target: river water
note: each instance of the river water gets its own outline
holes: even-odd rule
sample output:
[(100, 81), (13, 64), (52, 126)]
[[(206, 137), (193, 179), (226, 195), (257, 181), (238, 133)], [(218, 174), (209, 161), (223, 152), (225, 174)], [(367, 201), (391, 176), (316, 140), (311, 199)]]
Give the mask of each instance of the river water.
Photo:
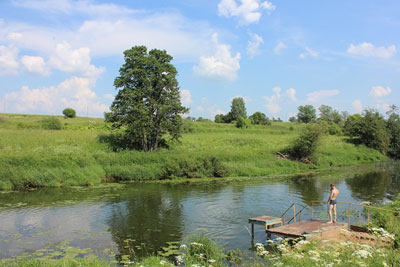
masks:
[[(81, 187), (77, 188), (51, 189), (23, 192), (0, 193), (0, 259), (15, 257), (24, 254), (42, 255), (40, 251), (53, 251), (62, 244), (67, 247), (90, 248), (90, 253), (110, 259), (116, 255), (134, 254), (138, 256), (155, 254), (170, 241), (184, 242), (188, 236), (200, 232), (210, 237), (226, 248), (248, 250), (251, 246), (248, 221), (250, 217), (263, 215), (278, 216), (294, 201), (297, 206), (310, 205), (313, 200), (327, 200), (329, 193), (329, 184), (334, 182), (340, 191), (339, 200), (359, 203), (366, 202), (381, 203), (393, 199), (400, 190), (400, 163), (386, 163), (382, 164), (367, 165), (326, 172), (313, 176), (303, 176), (272, 178), (255, 178), (232, 182), (218, 182), (195, 184), (158, 184), (140, 183), (121, 185), (106, 185), (94, 188)], [(267, 238), (261, 226), (256, 226), (255, 242), (265, 242)], [(321, 204), (315, 211), (316, 217), (326, 218), (326, 205)], [(311, 209), (306, 207), (302, 218), (306, 219), (310, 217)], [(346, 208), (338, 206), (339, 214)]]

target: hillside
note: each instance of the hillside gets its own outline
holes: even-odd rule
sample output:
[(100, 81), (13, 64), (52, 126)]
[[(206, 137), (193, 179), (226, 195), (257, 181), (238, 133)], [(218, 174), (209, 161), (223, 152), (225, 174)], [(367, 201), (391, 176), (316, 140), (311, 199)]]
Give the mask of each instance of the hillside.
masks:
[(113, 152), (106, 143), (99, 143), (99, 136), (109, 134), (109, 128), (102, 119), (81, 117), (70, 119), (59, 118), (65, 127), (61, 130), (46, 130), (41, 128), (41, 120), (47, 116), (32, 115), (0, 114), (0, 189), (9, 189), (46, 186), (56, 187), (70, 185), (94, 185), (106, 180), (156, 180), (162, 178), (166, 162), (176, 162), (188, 160), (195, 162), (204, 157), (216, 157), (229, 171), (229, 176), (264, 176), (278, 174), (293, 174), (308, 171), (312, 169), (324, 169), (332, 167), (353, 165), (370, 162), (387, 161), (386, 157), (375, 150), (362, 146), (356, 146), (346, 141), (346, 137), (325, 135), (317, 153), (318, 161), (313, 165), (276, 158), (275, 153), (285, 147), (299, 134), (302, 124), (282, 122), (275, 122), (268, 126), (252, 126), (247, 129), (238, 129), (232, 124), (217, 124), (213, 122), (188, 122), (180, 143), (172, 144), (170, 149), (162, 149), (156, 152), (149, 153), (134, 151)]

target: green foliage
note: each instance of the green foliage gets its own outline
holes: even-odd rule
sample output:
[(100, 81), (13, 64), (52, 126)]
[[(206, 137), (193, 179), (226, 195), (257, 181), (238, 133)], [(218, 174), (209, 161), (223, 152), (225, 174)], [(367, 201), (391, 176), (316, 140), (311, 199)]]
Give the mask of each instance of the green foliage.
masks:
[(311, 105), (307, 105), (303, 106), (299, 106), (298, 108), (298, 112), (297, 117), (298, 122), (307, 123), (314, 122), (316, 119), (316, 112), (315, 108)]
[(396, 159), (400, 159), (400, 117), (398, 113), (399, 112), (398, 108), (394, 105), (392, 105), (390, 110), (387, 113), (388, 117), (389, 117), (387, 121), (387, 129), (390, 135), (390, 146), (388, 152), (388, 153), (391, 157)]
[(343, 121), (343, 117), (342, 116), (337, 110), (333, 110), (332, 107), (326, 105), (322, 105), (319, 107), (320, 115), (320, 120), (323, 120), (331, 123), (335, 123), (337, 124)]
[(244, 117), (239, 116), (236, 122), (236, 127), (238, 128), (245, 129), (243, 128), (248, 128), (248, 125), (246, 119), (242, 118)]
[(214, 122), (217, 123), (222, 123), (226, 122), (224, 120), (224, 115), (222, 114), (217, 114), (215, 117)]
[(178, 83), (176, 79), (177, 71), (175, 67), (170, 63), (173, 58), (164, 51), (153, 49), (148, 52), (146, 46), (136, 46), (124, 52), (124, 56), (125, 62), (118, 73), (121, 75), (117, 77), (114, 82), (115, 87), (119, 90), (111, 106), (111, 114), (107, 117), (107, 121), (112, 122), (113, 128), (122, 130), (122, 134), (130, 141), (123, 144), (124, 148), (133, 149), (137, 149), (145, 151), (154, 151), (169, 140), (178, 140), (182, 131), (182, 124), (181, 115), (189, 110), (181, 105)]
[(365, 110), (362, 117), (357, 114), (348, 117), (348, 119), (345, 124), (345, 130), (348, 135), (353, 138), (356, 142), (364, 144), (369, 147), (376, 149), (383, 153), (384, 153), (388, 150), (390, 143), (390, 136), (386, 128), (386, 123), (382, 115), (378, 112), (374, 110)]
[(75, 118), (76, 116), (76, 111), (74, 109), (70, 108), (67, 108), (63, 110), (63, 114), (65, 118)]
[(290, 117), (289, 120), (289, 122), (297, 122), (297, 118), (295, 117)]
[(248, 118), (250, 119), (250, 120), (253, 125), (270, 125), (271, 123), (269, 119), (268, 119), (264, 113), (260, 112), (256, 112)]
[(311, 162), (315, 161), (315, 153), (317, 149), (323, 129), (318, 125), (311, 126), (306, 126), (302, 131), (299, 137), (293, 141), (293, 142), (289, 147), (284, 150), (284, 153), (288, 154), (292, 158), (297, 160), (301, 160), (307, 162)]
[(169, 149), (160, 149), (152, 154), (134, 150), (120, 150), (121, 145), (111, 145), (115, 142), (126, 142), (123, 135), (108, 130), (108, 125), (101, 119), (77, 117), (69, 120), (63, 131), (50, 131), (39, 128), (31, 129), (18, 129), (18, 123), (40, 126), (40, 122), (48, 116), (31, 115), (25, 116), (16, 114), (2, 115), (7, 121), (0, 125), (0, 187), (4, 189), (46, 186), (56, 187), (70, 185), (98, 184), (103, 180), (157, 180), (163, 178), (162, 173), (167, 159), (185, 159), (192, 155), (197, 159), (215, 156), (224, 168), (228, 169), (230, 174), (218, 174), (217, 176), (247, 177), (252, 176), (263, 176), (307, 172), (316, 168), (321, 169), (336, 166), (346, 166), (388, 160), (385, 156), (373, 149), (363, 146), (357, 146), (347, 141), (347, 137), (337, 136), (325, 136), (316, 153), (317, 162), (313, 165), (305, 164), (299, 161), (285, 161), (277, 159), (275, 155), (276, 151), (281, 151), (295, 139), (305, 125), (292, 123), (276, 122), (267, 127), (256, 125), (244, 130), (236, 128), (234, 124), (217, 124), (213, 122), (193, 122), (190, 127), (193, 131), (182, 135), (181, 142), (171, 143)]
[(47, 117), (41, 121), (41, 126), (43, 129), (52, 130), (61, 130), (63, 127), (61, 122), (58, 118), (54, 117)]
[(231, 119), (235, 121), (239, 119), (241, 117), (245, 119), (247, 118), (247, 114), (246, 110), (245, 103), (242, 97), (237, 97), (233, 99), (231, 105), (231, 109), (230, 113), (231, 115)]
[(162, 172), (161, 176), (166, 179), (177, 178), (189, 178), (212, 177), (225, 177), (229, 175), (228, 169), (215, 157), (211, 157), (197, 157), (173, 158), (168, 160), (164, 166)]

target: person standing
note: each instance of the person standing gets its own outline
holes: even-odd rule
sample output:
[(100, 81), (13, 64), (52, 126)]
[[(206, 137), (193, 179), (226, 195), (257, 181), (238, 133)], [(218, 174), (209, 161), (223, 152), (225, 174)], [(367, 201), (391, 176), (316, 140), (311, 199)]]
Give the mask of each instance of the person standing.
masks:
[[(337, 200), (336, 200), (339, 193), (339, 191), (334, 184), (331, 184), (330, 187), (330, 195), (328, 201), (327, 200), (329, 207), (329, 213), (330, 221), (327, 223), (336, 223), (337, 219), (337, 213), (336, 208)], [(333, 221), (332, 214), (332, 209), (334, 213), (334, 219)]]

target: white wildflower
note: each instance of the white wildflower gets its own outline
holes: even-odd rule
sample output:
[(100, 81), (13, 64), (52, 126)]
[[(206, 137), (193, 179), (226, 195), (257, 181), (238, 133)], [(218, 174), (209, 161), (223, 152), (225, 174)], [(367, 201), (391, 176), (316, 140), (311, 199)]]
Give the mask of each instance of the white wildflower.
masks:
[(167, 264), (167, 262), (163, 260), (162, 261), (161, 259), (160, 264), (163, 265)]
[(296, 259), (300, 259), (304, 258), (304, 256), (300, 254), (296, 254), (292, 255), (292, 258)]
[(180, 249), (187, 249), (187, 245), (183, 244), (180, 246)]
[(365, 258), (372, 257), (372, 253), (366, 250), (361, 249), (359, 250), (358, 250), (354, 252), (353, 252), (352, 256), (355, 256), (359, 258)]

